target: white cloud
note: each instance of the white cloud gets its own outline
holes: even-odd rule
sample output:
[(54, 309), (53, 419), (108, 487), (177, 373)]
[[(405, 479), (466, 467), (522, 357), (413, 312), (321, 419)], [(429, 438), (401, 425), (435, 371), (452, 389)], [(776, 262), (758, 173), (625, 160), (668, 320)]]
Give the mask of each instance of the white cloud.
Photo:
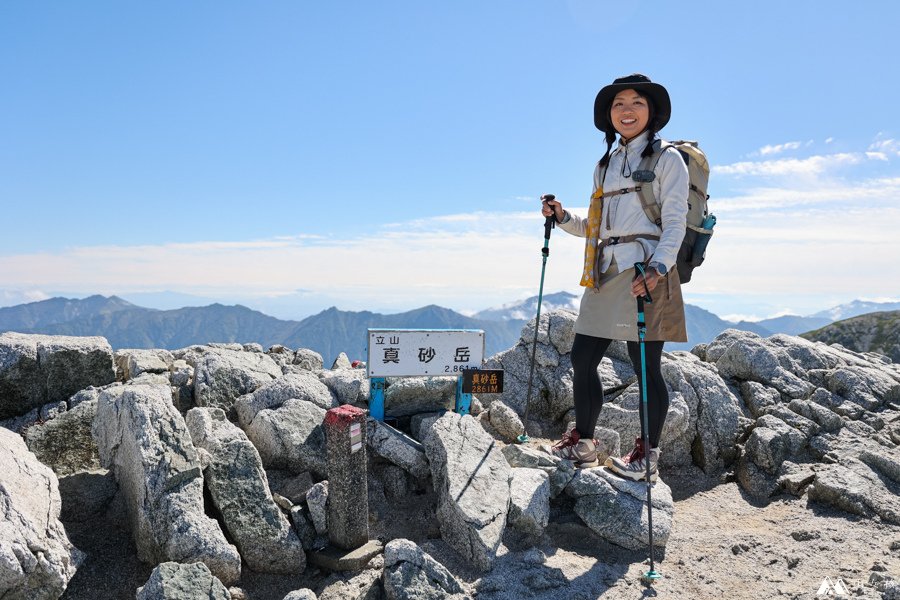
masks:
[[(72, 248), (59, 252), (0, 256), (0, 280), (11, 284), (86, 293), (122, 293), (170, 290), (209, 297), (291, 295), (298, 287), (337, 301), (342, 309), (381, 307), (410, 308), (430, 303), (476, 310), (537, 292), (544, 221), (537, 210), (527, 219), (520, 213), (479, 214), (475, 225), (468, 215), (450, 215), (411, 223), (405, 230), (386, 229), (370, 237), (350, 239), (223, 241), (133, 246), (91, 246)], [(582, 242), (559, 231), (552, 237), (546, 289), (577, 289)]]
[(787, 309), (781, 309), (769, 314), (762, 316), (755, 314), (735, 313), (719, 316), (724, 320), (734, 322), (744, 321), (749, 322), (758, 322), (763, 320), (785, 316), (794, 316), (798, 314), (795, 310)]
[(798, 149), (803, 145), (802, 142), (796, 141), (781, 144), (764, 146), (758, 150), (759, 154), (764, 156), (778, 154), (788, 150), (794, 150)]
[(718, 175), (732, 175), (742, 177), (752, 176), (763, 177), (816, 176), (836, 168), (860, 164), (868, 158), (865, 153), (839, 153), (827, 155), (818, 155), (801, 159), (791, 158), (761, 161), (745, 161), (724, 165), (713, 166), (712, 173)]
[[(211, 297), (291, 295), (300, 287), (313, 296), (326, 297), (343, 309), (407, 309), (431, 303), (473, 311), (537, 293), (541, 266), (542, 220), (537, 213), (480, 213), (476, 228), (468, 219), (455, 219), (453, 215), (417, 221), (405, 231), (388, 230), (362, 239), (303, 239), (69, 248), (63, 252), (0, 256), (0, 279), (14, 286), (88, 293), (120, 293), (169, 290)], [(721, 217), (706, 262), (686, 289), (686, 296), (764, 294), (787, 298), (800, 292), (846, 298), (900, 295), (900, 270), (895, 261), (877, 258), (900, 256), (900, 238), (895, 232), (900, 220), (900, 207), (882, 203), (874, 214), (872, 208), (851, 208), (839, 203), (832, 207), (811, 209), (801, 204), (770, 211), (734, 209)], [(551, 239), (544, 291), (578, 291), (584, 241), (556, 229)], [(784, 302), (783, 310), (807, 314), (812, 311)]]
[[(132, 246), (83, 246), (52, 252), (0, 256), (0, 280), (11, 290), (65, 290), (75, 293), (123, 294), (166, 290), (211, 298), (294, 298), (300, 288), (311, 307), (315, 298), (347, 310), (403, 310), (433, 303), (461, 310), (477, 310), (536, 294), (540, 276), (543, 221), (538, 208), (526, 211), (461, 213), (395, 223), (364, 237), (293, 236), (256, 240), (210, 240), (191, 243)], [(745, 316), (786, 312), (806, 314), (860, 297), (900, 297), (900, 265), (891, 258), (900, 256), (900, 204), (900, 174), (886, 173), (881, 159), (859, 152), (739, 163), (714, 167), (716, 177), (736, 176), (729, 197), (713, 197), (709, 205), (720, 218), (705, 263), (685, 290), (686, 298), (716, 298), (718, 312)], [(544, 290), (578, 292), (584, 241), (557, 229), (551, 238)], [(881, 177), (862, 177), (862, 166), (881, 164)], [(891, 150), (891, 140), (880, 140), (876, 153)], [(572, 212), (586, 215), (586, 207), (575, 207)]]
[(883, 204), (893, 205), (900, 196), (900, 176), (868, 179), (850, 183), (837, 181), (815, 186), (771, 186), (745, 189), (741, 195), (716, 198), (709, 200), (713, 211), (719, 214), (775, 209), (779, 210), (803, 206), (808, 207), (827, 207), (831, 205), (835, 208), (853, 206), (865, 206), (874, 211)]
[(49, 299), (50, 295), (40, 290), (34, 289), (5, 289), (0, 291), (0, 307), (9, 306), (40, 301)]
[(877, 153), (882, 155), (891, 154), (900, 156), (900, 140), (884, 138), (880, 138), (871, 144), (868, 149), (870, 152)]
[(900, 302), (900, 296), (877, 296), (871, 297), (861, 296), (855, 299), (866, 302), (881, 303), (891, 303)]

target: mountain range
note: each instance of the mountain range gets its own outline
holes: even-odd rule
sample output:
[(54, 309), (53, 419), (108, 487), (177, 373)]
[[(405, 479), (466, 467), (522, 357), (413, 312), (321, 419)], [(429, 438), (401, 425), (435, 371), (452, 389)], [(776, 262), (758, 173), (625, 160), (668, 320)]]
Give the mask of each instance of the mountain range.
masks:
[(802, 334), (803, 338), (819, 341), (830, 344), (837, 343), (851, 350), (862, 352), (876, 352), (890, 357), (895, 363), (900, 361), (900, 310), (869, 313), (832, 323), (820, 329)]
[(485, 358), (515, 344), (524, 321), (484, 320), (465, 316), (452, 310), (433, 305), (398, 314), (342, 311), (333, 307), (300, 321), (278, 319), (240, 305), (226, 306), (221, 304), (165, 310), (140, 307), (115, 296), (107, 297), (97, 295), (82, 299), (54, 298), (42, 301), (0, 308), (0, 331), (80, 336), (105, 336), (114, 348), (153, 348), (176, 349), (209, 342), (259, 343), (267, 347), (278, 343), (291, 348), (308, 348), (319, 352), (329, 364), (342, 351), (352, 359), (365, 359), (367, 350), (366, 328), (481, 329), (485, 331)]
[[(536, 314), (538, 297), (486, 309), (469, 316), (435, 305), (396, 314), (344, 311), (333, 307), (299, 321), (278, 319), (240, 305), (227, 306), (220, 304), (164, 310), (141, 307), (114, 296), (95, 295), (84, 299), (57, 298), (0, 308), (0, 331), (82, 336), (97, 335), (106, 337), (114, 348), (157, 348), (174, 349), (207, 342), (255, 342), (267, 347), (278, 343), (291, 348), (310, 348), (320, 353), (328, 364), (342, 351), (352, 359), (366, 359), (367, 328), (480, 329), (485, 331), (485, 357), (513, 346), (518, 339), (523, 325)], [(855, 301), (809, 316), (785, 316), (754, 322), (729, 322), (695, 305), (686, 304), (689, 343), (667, 345), (667, 349), (688, 349), (701, 342), (708, 342), (726, 328), (744, 329), (766, 336), (776, 333), (798, 334), (821, 328), (836, 320), (876, 311), (900, 310), (900, 303), (878, 303)], [(579, 298), (567, 291), (542, 296), (542, 313), (557, 308), (577, 309)]]

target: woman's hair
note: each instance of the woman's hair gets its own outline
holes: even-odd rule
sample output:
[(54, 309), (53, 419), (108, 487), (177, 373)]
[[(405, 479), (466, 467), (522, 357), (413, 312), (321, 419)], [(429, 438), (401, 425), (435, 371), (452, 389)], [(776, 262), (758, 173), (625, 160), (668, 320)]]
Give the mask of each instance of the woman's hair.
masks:
[[(655, 105), (653, 99), (648, 95), (643, 94), (638, 90), (634, 90), (639, 96), (647, 101), (649, 115), (648, 124), (644, 131), (648, 133), (648, 143), (641, 155), (644, 158), (649, 157), (653, 151), (653, 141), (659, 128)], [(605, 140), (607, 144), (607, 149), (600, 161), (600, 167), (606, 167), (609, 161), (612, 147), (616, 139), (617, 133), (612, 123), (612, 119), (610, 116), (609, 121), (612, 128), (605, 133)], [(611, 113), (612, 101), (607, 108), (607, 115)]]

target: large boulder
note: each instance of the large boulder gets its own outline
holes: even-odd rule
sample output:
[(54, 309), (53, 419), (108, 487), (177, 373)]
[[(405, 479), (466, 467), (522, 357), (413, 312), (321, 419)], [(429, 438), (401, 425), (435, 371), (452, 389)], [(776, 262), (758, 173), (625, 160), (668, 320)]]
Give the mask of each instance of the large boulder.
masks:
[(173, 401), (180, 412), (184, 413), (195, 405), (194, 398), (193, 383), (194, 371), (193, 367), (183, 360), (175, 360), (170, 369), (169, 377), (172, 388)]
[(576, 469), (572, 461), (562, 459), (546, 452), (523, 445), (514, 444), (503, 447), (502, 452), (511, 467), (516, 468), (539, 469), (546, 473), (549, 478), (549, 489), (551, 498), (555, 498), (562, 493), (574, 477)]
[(115, 360), (117, 371), (117, 376), (120, 381), (127, 381), (145, 373), (164, 374), (169, 372), (174, 362), (174, 358), (170, 351), (159, 349), (120, 349), (115, 352)]
[[(766, 413), (757, 420), (744, 446), (744, 451), (739, 461), (736, 473), (738, 482), (752, 497), (763, 501), (781, 490), (782, 479), (788, 489), (794, 480), (790, 472), (793, 468), (783, 469), (783, 465), (795, 465), (787, 459), (796, 459), (807, 444), (807, 437), (802, 432), (774, 414)], [(803, 418), (792, 412), (795, 417)]]
[(194, 400), (197, 406), (205, 406), (221, 408), (231, 415), (235, 400), (282, 376), (281, 367), (266, 354), (231, 350), (219, 348), (214, 348), (194, 359)]
[[(781, 359), (790, 364), (794, 364), (784, 353), (758, 336), (744, 336), (740, 343), (731, 343), (715, 362), (722, 376), (742, 380), (750, 380), (759, 382), (774, 388), (787, 397), (792, 398), (804, 398), (809, 394), (814, 386), (793, 372), (783, 364)], [(707, 356), (711, 355), (708, 347)], [(710, 348), (716, 343), (715, 339)]]
[(456, 389), (458, 377), (412, 377), (408, 378), (388, 378), (385, 393), (385, 413), (395, 417), (413, 415), (419, 413), (435, 411), (443, 409), (452, 410), (455, 404)]
[(857, 459), (846, 459), (840, 464), (823, 464), (816, 472), (814, 481), (808, 486), (807, 493), (810, 500), (835, 507), (850, 513), (870, 518), (876, 516), (889, 523), (900, 524), (900, 482), (885, 476), (883, 469), (878, 469), (879, 465), (870, 459), (871, 465)]
[(325, 435), (323, 426), (326, 410), (309, 401), (291, 398), (275, 408), (265, 408), (256, 413), (245, 412), (241, 420), (242, 426), (248, 437), (257, 449), (266, 468), (284, 469), (298, 474), (308, 470), (320, 478), (327, 477), (327, 464), (325, 450)]
[(243, 431), (228, 421), (221, 409), (193, 408), (186, 414), (186, 422), (194, 445), (209, 453), (209, 463), (204, 472), (205, 484), (230, 536), (238, 547), (242, 557), (249, 567), (257, 572), (287, 574), (295, 574), (305, 570), (306, 560), (304, 550), (297, 536), (271, 496), (260, 456)]
[[(620, 546), (634, 550), (646, 549), (649, 544), (649, 517), (646, 504), (646, 482), (636, 482), (619, 477), (605, 468), (580, 469), (566, 489), (566, 493), (576, 499), (575, 512), (589, 528), (605, 539)], [(665, 547), (671, 532), (674, 512), (674, 504), (670, 489), (660, 478), (652, 487), (653, 546)]]
[(83, 554), (71, 544), (60, 521), (61, 501), (57, 478), (49, 468), (41, 464), (28, 449), (20, 436), (0, 427), (0, 521), (0, 598), (18, 598), (32, 600), (55, 600), (61, 596), (83, 559)]
[(93, 429), (102, 467), (112, 470), (125, 499), (134, 541), (140, 560), (153, 564), (169, 561), (205, 563), (213, 574), (227, 584), (235, 582), (240, 576), (240, 557), (236, 548), (229, 544), (216, 521), (204, 515), (203, 482), (198, 454), (191, 440), (183, 418), (172, 403), (170, 387), (166, 385), (127, 384), (111, 386), (100, 394)]
[(886, 402), (900, 402), (900, 378), (894, 373), (882, 366), (869, 365), (867, 366), (844, 366), (830, 371), (826, 377), (826, 386), (828, 390), (845, 398), (849, 401), (871, 411), (879, 408)]
[(311, 589), (307, 588), (303, 588), (301, 589), (292, 591), (281, 600), (319, 600), (315, 594)]
[(320, 380), (328, 387), (337, 399), (339, 404), (359, 404), (366, 403), (369, 398), (369, 379), (364, 369), (338, 369), (320, 371), (318, 375)]
[(805, 446), (807, 439), (800, 431), (773, 415), (765, 415), (756, 421), (756, 425), (745, 445), (745, 453), (756, 465), (771, 474), (775, 474), (785, 459), (794, 456)]
[(437, 516), (443, 539), (480, 570), (491, 569), (505, 527), (510, 497), (510, 468), (496, 442), (472, 416), (447, 413), (431, 423), (424, 440), (425, 451), (430, 463), (434, 487), (439, 496)]
[(92, 433), (92, 426), (97, 407), (97, 400), (89, 400), (42, 423), (31, 426), (25, 431), (25, 440), (28, 447), (38, 457), (41, 462), (51, 467), (59, 477), (82, 471), (97, 470), (100, 466), (98, 451)]
[(505, 441), (511, 442), (524, 432), (524, 425), (516, 412), (501, 401), (495, 401), (491, 405), (488, 411), (488, 418), (491, 425)]
[[(732, 448), (741, 452), (736, 471), (738, 483), (753, 497), (763, 501), (776, 493), (807, 494), (810, 499), (859, 514), (880, 516), (888, 521), (896, 514), (888, 507), (897, 500), (899, 490), (886, 465), (893, 464), (896, 442), (885, 425), (899, 416), (896, 403), (900, 396), (900, 368), (881, 356), (852, 352), (836, 345), (829, 346), (786, 335), (775, 335), (764, 339), (752, 333), (726, 330), (701, 353), (727, 380), (729, 389), (738, 390), (752, 419), (739, 417), (738, 438)], [(703, 457), (703, 445), (694, 445), (694, 458)], [(698, 434), (705, 429), (698, 424)]]
[(101, 337), (76, 337), (22, 334), (13, 332), (0, 333), (0, 420), (24, 414), (35, 407), (39, 407), (51, 402), (62, 402), (78, 391), (93, 385), (99, 386), (114, 382), (116, 374), (112, 350), (106, 339)]
[(775, 389), (754, 381), (743, 381), (739, 387), (742, 398), (750, 413), (753, 418), (757, 418), (763, 415), (770, 409), (782, 403), (782, 398), (780, 392)]
[(373, 560), (362, 572), (337, 572), (328, 577), (322, 585), (317, 598), (309, 589), (306, 594), (295, 597), (286, 597), (282, 600), (385, 600), (384, 588), (382, 582), (383, 569), (377, 566), (379, 562), (383, 562), (382, 557)]
[[(708, 472), (721, 468), (735, 461), (738, 456), (736, 445), (741, 430), (740, 420), (744, 415), (742, 404), (718, 374), (715, 367), (699, 360), (687, 353), (667, 354), (662, 363), (662, 371), (667, 383), (672, 389), (670, 411), (661, 442), (663, 464), (671, 464), (670, 456), (684, 456), (689, 453), (693, 462)], [(685, 419), (679, 427), (675, 422), (670, 427), (668, 420), (679, 417)], [(680, 410), (679, 393), (684, 403), (685, 414), (679, 415)]]
[(396, 539), (386, 544), (384, 558), (384, 589), (387, 600), (462, 600), (467, 597), (461, 585), (448, 570), (413, 542), (405, 539)]
[(239, 423), (244, 429), (253, 421), (259, 412), (265, 409), (277, 409), (290, 399), (295, 399), (309, 402), (325, 410), (338, 406), (338, 402), (333, 393), (313, 374), (301, 372), (288, 374), (262, 386), (258, 389), (237, 399), (235, 407)]
[(232, 596), (220, 580), (213, 575), (205, 564), (200, 562), (188, 564), (181, 564), (174, 562), (166, 562), (155, 567), (145, 585), (137, 589), (135, 600), (231, 600)]
[(544, 470), (533, 468), (513, 468), (510, 484), (511, 499), (508, 520), (511, 529), (519, 532), (532, 540), (536, 540), (540, 538), (549, 521), (550, 509), (550, 482), (548, 474)]
[(328, 492), (328, 480), (323, 480), (312, 486), (308, 491), (306, 497), (306, 501), (309, 512), (309, 516), (318, 535), (323, 536), (327, 534), (327, 514)]
[(388, 425), (370, 418), (367, 422), (366, 443), (373, 455), (391, 462), (416, 478), (422, 480), (426, 479), (430, 473), (430, 469), (423, 447), (420, 443)]
[(16, 433), (23, 434), (29, 428), (37, 424), (49, 421), (67, 410), (68, 406), (66, 402), (53, 402), (33, 409), (23, 415), (0, 421), (0, 426)]
[(322, 356), (318, 353), (310, 349), (301, 348), (296, 350), (292, 363), (292, 364), (309, 371), (317, 371), (322, 369), (324, 365)]

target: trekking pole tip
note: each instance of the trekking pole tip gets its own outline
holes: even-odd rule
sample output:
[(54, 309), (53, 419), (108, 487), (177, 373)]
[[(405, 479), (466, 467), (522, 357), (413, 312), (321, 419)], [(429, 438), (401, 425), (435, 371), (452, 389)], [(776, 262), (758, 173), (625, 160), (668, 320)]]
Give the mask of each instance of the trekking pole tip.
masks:
[(643, 574), (641, 579), (644, 583), (648, 585), (652, 585), (655, 581), (661, 579), (662, 575), (658, 572), (654, 570), (649, 570)]

